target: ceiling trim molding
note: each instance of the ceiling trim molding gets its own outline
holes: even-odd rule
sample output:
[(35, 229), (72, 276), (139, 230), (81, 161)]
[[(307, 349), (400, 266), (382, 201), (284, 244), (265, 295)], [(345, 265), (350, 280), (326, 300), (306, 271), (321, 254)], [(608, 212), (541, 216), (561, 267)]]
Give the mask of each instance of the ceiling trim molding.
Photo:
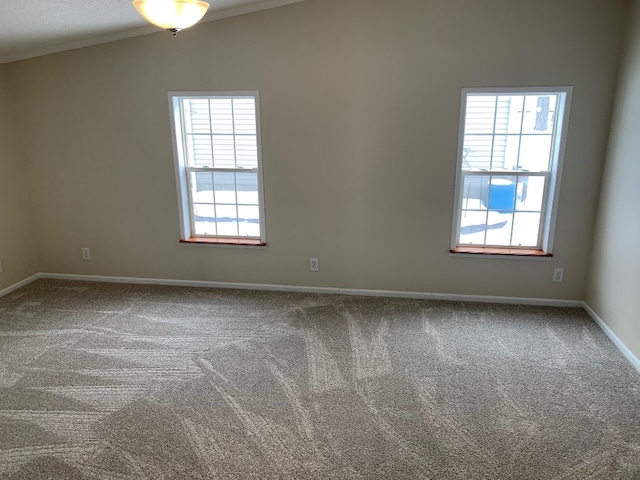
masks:
[(10, 63), (31, 58), (42, 56), (85, 47), (107, 43), (124, 39), (159, 32), (157, 27), (150, 26), (124, 32), (96, 37), (75, 42), (70, 42), (27, 51), (12, 55), (0, 57), (0, 63)]
[(218, 11), (213, 11), (206, 14), (200, 22), (207, 22), (255, 12), (279, 7), (301, 2), (306, 0), (267, 0), (260, 3)]
[[(12, 55), (0, 56), (0, 64), (5, 64), (27, 59), (80, 48), (112, 42), (125, 39), (159, 32), (158, 27), (150, 26), (109, 35), (105, 35), (75, 42), (70, 42), (27, 51)], [(208, 22), (242, 15), (302, 2), (306, 0), (268, 0), (260, 3), (218, 11), (213, 11), (207, 14), (199, 23)]]

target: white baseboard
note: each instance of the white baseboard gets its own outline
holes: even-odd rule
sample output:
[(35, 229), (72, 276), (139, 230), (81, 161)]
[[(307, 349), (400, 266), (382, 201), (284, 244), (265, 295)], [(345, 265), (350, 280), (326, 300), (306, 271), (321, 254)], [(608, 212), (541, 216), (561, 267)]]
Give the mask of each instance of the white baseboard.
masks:
[(33, 275), (2, 290), (0, 290), (0, 297), (7, 295), (18, 289), (31, 283), (41, 277), (42, 274), (38, 273)]
[(582, 307), (584, 302), (577, 300), (567, 300), (521, 297), (451, 294), (382, 290), (354, 289), (328, 287), (319, 287), (288, 285), (223, 282), (142, 278), (48, 273), (41, 273), (40, 278), (118, 283), (144, 284), (199, 287), (293, 292), (308, 293), (317, 293), (380, 297), (405, 298), (421, 299), (444, 300), (466, 302), (478, 302), (508, 304), (572, 307)]
[(599, 326), (606, 335), (634, 367), (640, 372), (640, 360), (634, 354), (617, 336), (613, 331), (586, 302), (583, 302), (583, 307), (591, 317)]

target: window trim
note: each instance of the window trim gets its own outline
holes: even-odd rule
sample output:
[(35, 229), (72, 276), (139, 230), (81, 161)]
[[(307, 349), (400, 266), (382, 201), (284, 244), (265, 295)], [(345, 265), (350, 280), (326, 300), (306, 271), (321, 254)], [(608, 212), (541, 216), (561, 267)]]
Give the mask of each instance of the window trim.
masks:
[[(202, 245), (235, 246), (260, 247), (267, 245), (266, 240), (265, 209), (263, 173), (262, 140), (259, 90), (249, 91), (168, 91), (168, 97), (177, 194), (180, 231), (180, 240), (181, 244)], [(189, 170), (195, 168), (186, 164), (186, 153), (187, 149), (183, 128), (182, 109), (179, 103), (186, 98), (224, 98), (253, 97), (255, 102), (258, 189), (260, 224), (260, 237), (195, 235), (193, 224), (193, 215), (191, 193), (188, 180)]]
[[(451, 238), (450, 253), (456, 255), (480, 255), (488, 257), (502, 256), (536, 258), (547, 258), (552, 256), (561, 183), (571, 107), (573, 86), (558, 86), (556, 87), (482, 87), (477, 88), (467, 87), (461, 89), (460, 114), (458, 132), (457, 158), (455, 179), (454, 202)], [(556, 120), (556, 127), (559, 137), (553, 141), (551, 156), (551, 163), (548, 173), (549, 185), (543, 203), (542, 211), (544, 215), (539, 233), (540, 237), (540, 249), (529, 247), (508, 246), (458, 245), (461, 217), (461, 208), (463, 199), (461, 192), (464, 176), (462, 169), (466, 118), (466, 108), (468, 94), (546, 94), (544, 93), (565, 94), (557, 99), (562, 102), (563, 109), (555, 109), (560, 112)], [(523, 254), (513, 253), (514, 250), (523, 250)], [(524, 252), (533, 251), (540, 252), (532, 255)]]

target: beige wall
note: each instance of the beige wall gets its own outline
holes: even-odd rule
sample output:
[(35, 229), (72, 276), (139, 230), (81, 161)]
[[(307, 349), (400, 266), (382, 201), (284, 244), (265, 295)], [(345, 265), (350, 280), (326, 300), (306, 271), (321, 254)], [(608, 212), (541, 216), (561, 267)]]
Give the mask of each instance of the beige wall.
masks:
[(0, 290), (16, 283), (38, 272), (38, 263), (35, 237), (37, 230), (33, 228), (36, 221), (31, 206), (31, 197), (28, 190), (25, 162), (16, 139), (16, 134), (6, 65), (0, 65), (0, 259), (4, 271), (0, 275)]
[[(9, 66), (21, 107), (20, 112), (35, 201), (42, 214), (42, 270), (49, 272), (490, 295), (583, 299), (598, 191), (613, 97), (625, 10), (623, 1), (581, 0), (518, 2), (511, 0), (310, 0), (294, 5), (199, 25), (177, 36), (161, 33), (14, 63)], [(461, 87), (574, 85), (574, 93), (553, 261), (449, 257), (460, 96)], [(169, 90), (238, 90), (259, 89), (261, 97), (268, 249), (251, 249), (183, 246), (179, 244), (179, 226), (167, 102)], [(565, 267), (565, 283), (551, 284), (553, 267)], [(308, 257), (320, 257), (320, 273), (309, 273)], [(93, 261), (81, 261), (81, 246), (91, 247)]]
[(597, 224), (587, 302), (636, 356), (640, 357), (640, 132), (640, 2), (636, 0), (631, 33), (627, 46), (618, 92), (609, 148), (603, 181), (599, 215)]

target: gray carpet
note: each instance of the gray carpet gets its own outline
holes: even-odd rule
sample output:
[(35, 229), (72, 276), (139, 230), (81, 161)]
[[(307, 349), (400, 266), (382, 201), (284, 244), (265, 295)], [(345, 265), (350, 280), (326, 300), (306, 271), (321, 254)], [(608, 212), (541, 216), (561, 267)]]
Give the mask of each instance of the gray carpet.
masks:
[(435, 301), (91, 283), (40, 280), (0, 299), (0, 477), (4, 479), (508, 479), (640, 479), (640, 376), (581, 309), (527, 307)]

